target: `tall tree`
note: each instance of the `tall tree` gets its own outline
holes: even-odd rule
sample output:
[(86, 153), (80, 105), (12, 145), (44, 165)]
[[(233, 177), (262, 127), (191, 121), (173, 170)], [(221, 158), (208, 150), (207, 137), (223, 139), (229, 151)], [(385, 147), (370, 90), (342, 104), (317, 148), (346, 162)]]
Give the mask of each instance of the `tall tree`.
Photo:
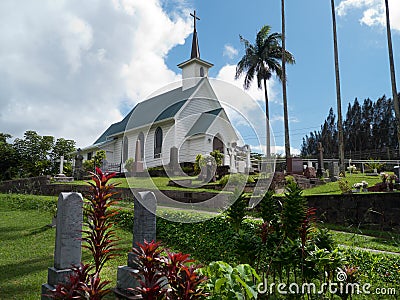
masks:
[(392, 41), (391, 36), (391, 29), (390, 24), (389, 7), (388, 0), (385, 0), (386, 23), (387, 34), (388, 48), (389, 59), (390, 69), (391, 80), (393, 100), (394, 104), (394, 108), (396, 120), (397, 130), (397, 137), (399, 148), (400, 146), (400, 113), (399, 102), (396, 85), (395, 70), (393, 55)]
[(271, 154), (270, 145), (269, 114), (267, 83), (274, 73), (282, 81), (284, 80), (281, 63), (280, 65), (283, 56), (286, 61), (293, 64), (294, 62), (294, 58), (292, 54), (287, 51), (284, 51), (280, 44), (282, 37), (280, 33), (270, 33), (272, 27), (265, 25), (261, 29), (257, 34), (255, 43), (254, 45), (240, 35), (240, 41), (245, 47), (245, 54), (238, 63), (236, 69), (235, 79), (238, 79), (245, 72), (244, 87), (247, 90), (250, 86), (255, 76), (257, 79), (258, 88), (260, 89), (264, 88), (266, 111), (266, 154), (269, 159)]
[(282, 36), (282, 93), (283, 99), (284, 121), (284, 125), (285, 147), (285, 152), (286, 160), (291, 156), (290, 149), (290, 145), (289, 128), (287, 100), (286, 79), (286, 54), (285, 56), (286, 50), (286, 39), (285, 8), (285, 0), (281, 0), (281, 14)]
[(18, 160), (17, 158), (17, 154), (15, 150), (11, 144), (6, 141), (13, 136), (4, 133), (0, 133), (0, 180), (7, 180), (11, 179), (16, 175), (17, 171), (17, 164)]
[(334, 52), (335, 68), (336, 87), (337, 105), (338, 123), (337, 121), (338, 130), (338, 134), (339, 156), (339, 167), (341, 171), (345, 174), (344, 157), (344, 150), (343, 127), (342, 117), (341, 104), (341, 98), (340, 83), (339, 62), (338, 53), (337, 36), (336, 23), (335, 4), (334, 0), (331, 0), (332, 23), (333, 27)]

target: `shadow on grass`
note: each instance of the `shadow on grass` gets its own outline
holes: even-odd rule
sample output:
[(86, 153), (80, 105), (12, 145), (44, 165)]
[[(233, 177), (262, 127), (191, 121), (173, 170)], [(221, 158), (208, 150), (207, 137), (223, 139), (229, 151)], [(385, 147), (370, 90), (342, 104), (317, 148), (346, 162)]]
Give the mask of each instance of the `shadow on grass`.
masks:
[(30, 232), (25, 236), (31, 236), (39, 234), (45, 232), (54, 228), (55, 227), (53, 227), (49, 225), (44, 225), (46, 226), (43, 226), (39, 228), (30, 230)]
[(19, 261), (18, 263), (13, 263), (2, 265), (0, 267), (0, 282), (10, 281), (13, 278), (24, 276), (27, 274), (35, 272), (39, 272), (43, 270), (47, 270), (47, 268), (52, 266), (53, 262), (53, 255), (48, 255), (46, 256), (42, 256), (37, 258)]

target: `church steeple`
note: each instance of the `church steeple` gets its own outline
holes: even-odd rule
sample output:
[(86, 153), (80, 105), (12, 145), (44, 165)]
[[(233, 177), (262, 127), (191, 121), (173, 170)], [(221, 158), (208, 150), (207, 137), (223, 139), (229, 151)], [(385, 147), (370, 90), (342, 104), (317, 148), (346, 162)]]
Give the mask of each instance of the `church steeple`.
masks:
[(182, 69), (182, 89), (184, 90), (194, 86), (199, 82), (201, 78), (208, 77), (208, 70), (214, 65), (201, 59), (200, 58), (200, 54), (197, 34), (196, 21), (201, 19), (196, 15), (196, 11), (195, 10), (193, 14), (189, 13), (194, 19), (194, 28), (192, 42), (191, 55), (190, 59), (178, 65), (178, 67)]
[(194, 14), (190, 13), (190, 14), (194, 19), (194, 28), (192, 41), (191, 58), (191, 59), (196, 58), (200, 59), (200, 54), (198, 42), (196, 26), (196, 20), (200, 20), (200, 18), (196, 16), (196, 12), (194, 9)]

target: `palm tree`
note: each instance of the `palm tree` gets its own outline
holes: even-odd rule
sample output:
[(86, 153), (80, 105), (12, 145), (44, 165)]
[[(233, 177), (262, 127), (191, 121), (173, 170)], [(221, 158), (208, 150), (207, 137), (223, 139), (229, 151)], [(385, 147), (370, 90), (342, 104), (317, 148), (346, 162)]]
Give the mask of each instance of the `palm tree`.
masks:
[(336, 85), (337, 107), (338, 120), (337, 124), (338, 128), (339, 160), (339, 167), (341, 172), (345, 175), (344, 162), (344, 149), (343, 126), (342, 120), (341, 99), (340, 81), (339, 64), (338, 54), (337, 35), (336, 24), (335, 5), (334, 0), (331, 0), (332, 23), (333, 27), (334, 51), (335, 71)]
[(400, 115), (399, 102), (396, 85), (395, 71), (393, 55), (392, 43), (391, 36), (390, 20), (389, 13), (389, 7), (388, 0), (385, 0), (386, 18), (386, 26), (387, 32), (388, 48), (389, 56), (390, 70), (391, 78), (392, 90), (394, 106), (395, 113), (397, 126), (397, 136), (399, 148), (400, 150)]
[[(258, 88), (260, 89), (264, 88), (266, 111), (266, 134), (267, 158), (271, 157), (270, 144), (269, 115), (269, 110), (267, 86), (267, 81), (271, 78), (273, 74), (276, 74), (279, 79), (283, 80), (282, 68), (281, 63), (283, 50), (280, 44), (282, 37), (280, 33), (270, 33), (271, 27), (265, 24), (257, 34), (255, 43), (254, 45), (240, 35), (240, 41), (245, 45), (245, 54), (238, 63), (236, 69), (235, 79), (238, 79), (245, 72), (244, 87), (247, 90), (250, 86), (255, 76), (257, 79)], [(292, 54), (286, 51), (285, 52), (285, 58), (287, 62), (293, 64), (294, 62), (294, 58)]]
[(284, 120), (284, 125), (285, 147), (285, 154), (287, 163), (288, 165), (288, 159), (291, 155), (290, 150), (289, 125), (288, 116), (287, 97), (286, 82), (286, 57), (284, 54), (286, 51), (286, 46), (285, 13), (285, 1), (281, 0), (281, 10), (282, 32), (282, 94), (283, 98)]

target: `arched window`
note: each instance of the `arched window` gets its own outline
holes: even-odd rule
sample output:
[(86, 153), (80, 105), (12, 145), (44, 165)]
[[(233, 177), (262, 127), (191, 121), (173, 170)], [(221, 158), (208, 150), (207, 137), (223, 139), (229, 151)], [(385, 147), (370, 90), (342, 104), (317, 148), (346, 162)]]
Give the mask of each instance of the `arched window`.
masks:
[(140, 151), (141, 157), (141, 161), (143, 161), (144, 157), (144, 136), (143, 132), (140, 132), (138, 136), (138, 140), (140, 141), (140, 147), (141, 153)]
[(218, 135), (214, 137), (213, 142), (213, 151), (215, 150), (219, 150), (220, 152), (220, 153), (224, 154), (224, 145), (222, 141), (219, 137), (219, 135)]
[(123, 148), (122, 161), (125, 162), (128, 158), (128, 138), (125, 136), (123, 140)]
[(202, 67), (200, 67), (200, 77), (204, 77), (204, 68)]
[(160, 158), (161, 156), (162, 144), (163, 140), (163, 136), (162, 129), (159, 127), (157, 127), (156, 131), (155, 129), (154, 142), (154, 158)]

